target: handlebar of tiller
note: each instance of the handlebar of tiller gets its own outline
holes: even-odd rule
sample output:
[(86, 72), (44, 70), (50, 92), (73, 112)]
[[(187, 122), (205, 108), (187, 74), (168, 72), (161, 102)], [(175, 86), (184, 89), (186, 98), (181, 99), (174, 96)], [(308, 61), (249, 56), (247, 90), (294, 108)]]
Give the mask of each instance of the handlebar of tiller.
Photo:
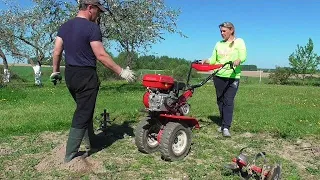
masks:
[[(216, 73), (220, 71), (223, 68), (228, 65), (230, 65), (230, 69), (231, 67), (234, 71), (233, 64), (233, 63), (234, 62), (230, 61), (224, 64), (217, 64), (213, 65), (207, 64), (203, 64), (202, 65), (201, 60), (196, 60), (191, 64), (191, 68), (193, 68), (199, 71), (207, 71), (216, 70), (211, 74), (204, 80), (200, 83), (195, 85), (191, 85), (188, 89), (194, 89), (202, 86), (211, 79), (212, 79), (212, 77), (216, 75)], [(189, 74), (190, 76), (190, 73)], [(189, 81), (189, 78), (188, 79)]]

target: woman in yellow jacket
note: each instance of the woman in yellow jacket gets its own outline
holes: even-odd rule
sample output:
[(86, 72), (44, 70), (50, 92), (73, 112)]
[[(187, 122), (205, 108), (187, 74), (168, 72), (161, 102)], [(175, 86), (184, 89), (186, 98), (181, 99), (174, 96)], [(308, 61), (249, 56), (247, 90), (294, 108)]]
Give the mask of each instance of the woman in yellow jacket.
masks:
[(233, 119), (234, 103), (234, 99), (236, 95), (239, 85), (241, 73), (241, 68), (239, 65), (246, 61), (247, 54), (246, 47), (244, 40), (240, 38), (235, 38), (235, 29), (234, 25), (230, 22), (225, 22), (219, 25), (220, 30), (223, 40), (216, 43), (211, 58), (202, 61), (203, 63), (216, 64), (223, 64), (232, 60), (234, 69), (227, 66), (220, 70), (213, 79), (216, 91), (217, 103), (219, 108), (220, 116), (222, 122), (221, 127), (218, 128), (218, 131), (223, 133), (221, 134), (226, 137), (231, 137), (230, 130), (231, 124)]

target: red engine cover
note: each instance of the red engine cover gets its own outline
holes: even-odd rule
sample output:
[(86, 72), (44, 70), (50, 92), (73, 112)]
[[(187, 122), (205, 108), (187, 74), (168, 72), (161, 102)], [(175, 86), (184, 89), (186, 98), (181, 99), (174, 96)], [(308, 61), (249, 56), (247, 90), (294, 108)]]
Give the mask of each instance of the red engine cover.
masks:
[(147, 74), (143, 76), (143, 83), (142, 81), (143, 86), (152, 88), (156, 88), (164, 90), (170, 89), (173, 86), (174, 82), (174, 78), (170, 76), (162, 75), (151, 74)]
[(147, 109), (148, 107), (149, 109), (149, 98), (150, 92), (145, 92), (145, 94), (143, 96), (143, 103)]

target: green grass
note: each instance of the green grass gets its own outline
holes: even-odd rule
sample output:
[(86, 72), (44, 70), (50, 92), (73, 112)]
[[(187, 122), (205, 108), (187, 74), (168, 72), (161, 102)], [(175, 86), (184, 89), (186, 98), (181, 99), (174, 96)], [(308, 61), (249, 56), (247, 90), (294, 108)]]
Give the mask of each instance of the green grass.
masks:
[[(232, 127), (233, 138), (229, 139), (224, 139), (216, 132), (218, 111), (215, 98), (215, 91), (212, 82), (208, 82), (205, 86), (197, 89), (190, 100), (191, 108), (190, 116), (197, 117), (202, 128), (193, 132), (193, 142), (190, 154), (182, 161), (168, 163), (160, 159), (160, 153), (146, 155), (138, 152), (133, 142), (133, 131), (137, 122), (146, 115), (139, 110), (143, 109), (142, 98), (145, 90), (141, 83), (129, 84), (122, 81), (116, 82), (102, 82), (98, 96), (95, 114), (96, 117), (106, 108), (114, 122), (111, 131), (119, 135), (111, 138), (112, 143), (100, 152), (92, 156), (93, 159), (102, 161), (105, 172), (99, 173), (75, 173), (57, 169), (46, 172), (35, 171), (34, 167), (55, 147), (64, 142), (68, 130), (70, 126), (75, 105), (64, 83), (54, 86), (47, 80), (52, 68), (43, 69), (44, 87), (37, 87), (33, 85), (33, 73), (30, 67), (23, 68), (29, 68), (31, 72), (19, 72), (26, 82), (15, 81), (4, 88), (0, 88), (0, 124), (0, 179), (32, 179), (55, 178), (68, 179), (72, 178), (81, 179), (90, 179), (94, 177), (98, 179), (171, 179), (175, 178), (180, 179), (186, 177), (190, 179), (239, 179), (238, 177), (224, 172), (223, 165), (229, 162), (238, 152), (241, 147), (250, 146), (248, 151), (251, 156), (260, 151), (266, 151), (268, 159), (272, 162), (281, 161), (283, 169), (283, 179), (315, 179), (319, 174), (319, 157), (313, 157), (311, 151), (300, 150), (295, 143), (298, 139), (317, 145), (320, 141), (320, 118), (319, 114), (320, 104), (320, 94), (319, 87), (305, 86), (279, 86), (260, 83), (254, 78), (249, 78), (245, 81), (240, 82), (240, 87), (235, 102), (234, 120)], [(309, 158), (304, 166), (298, 163), (308, 157)], [(124, 122), (129, 122), (129, 127), (122, 127)], [(200, 79), (193, 79), (191, 83), (197, 83)], [(245, 136), (246, 132), (252, 133), (249, 137)], [(47, 138), (48, 134), (53, 136), (52, 140)], [(291, 158), (286, 157), (295, 151)], [(123, 134), (128, 134), (120, 138)]]
[[(276, 134), (282, 137), (295, 138), (310, 135), (319, 135), (320, 124), (318, 111), (320, 107), (320, 93), (317, 87), (305, 86), (301, 87), (291, 86), (280, 86), (261, 84), (240, 84), (239, 92), (236, 96), (233, 127), (233, 131), (240, 132), (246, 131), (251, 132), (268, 132)], [(68, 128), (75, 106), (73, 100), (69, 94), (65, 84), (59, 84), (55, 87), (47, 82), (42, 88), (31, 85), (14, 85), (14, 87), (8, 87), (0, 89), (0, 103), (1, 107), (5, 107), (0, 110), (1, 115), (0, 122), (7, 122), (0, 127), (0, 137), (47, 130), (59, 130)], [(110, 112), (112, 116), (120, 120), (128, 118), (135, 120), (142, 115), (139, 111), (143, 108), (142, 99), (144, 89), (139, 83), (135, 84), (127, 84), (124, 82), (114, 82), (112, 83), (103, 83), (99, 92), (96, 109), (96, 116), (106, 108)], [(209, 122), (218, 114), (215, 97), (215, 92), (212, 83), (208, 82), (206, 85), (195, 90), (194, 96), (190, 99), (191, 109), (191, 115)]]
[[(22, 87), (18, 86), (2, 88), (0, 91), (0, 106), (6, 108), (0, 110), (1, 115), (0, 120), (1, 123), (7, 122), (0, 127), (0, 137), (3, 137), (13, 135), (20, 135), (24, 133), (42, 132), (48, 130), (61, 130), (66, 129), (70, 126), (70, 122), (75, 108), (75, 104), (66, 87), (64, 84), (59, 84), (55, 87), (46, 84), (41, 88), (31, 85)], [(96, 114), (99, 115), (105, 107), (112, 115), (112, 117), (122, 120), (126, 118), (131, 118), (138, 117), (140, 108), (142, 108), (140, 95), (143, 93), (144, 89), (139, 85), (128, 85), (120, 83), (111, 84), (102, 86), (98, 98)]]

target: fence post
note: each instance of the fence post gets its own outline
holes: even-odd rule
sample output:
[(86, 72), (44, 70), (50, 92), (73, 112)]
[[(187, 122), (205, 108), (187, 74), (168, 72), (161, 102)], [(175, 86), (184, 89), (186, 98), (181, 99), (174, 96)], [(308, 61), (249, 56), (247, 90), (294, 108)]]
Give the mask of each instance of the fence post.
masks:
[(262, 75), (262, 71), (260, 69), (260, 76), (259, 83), (261, 83)]

